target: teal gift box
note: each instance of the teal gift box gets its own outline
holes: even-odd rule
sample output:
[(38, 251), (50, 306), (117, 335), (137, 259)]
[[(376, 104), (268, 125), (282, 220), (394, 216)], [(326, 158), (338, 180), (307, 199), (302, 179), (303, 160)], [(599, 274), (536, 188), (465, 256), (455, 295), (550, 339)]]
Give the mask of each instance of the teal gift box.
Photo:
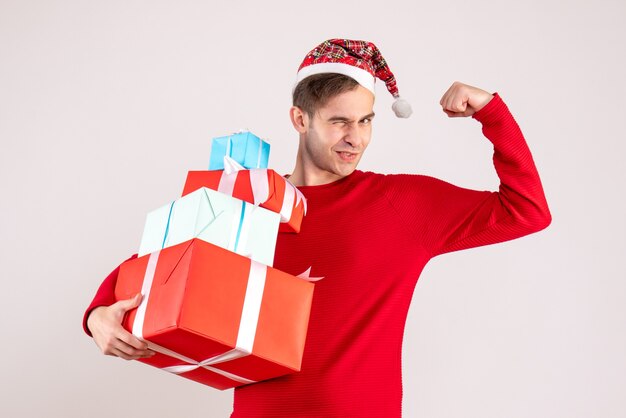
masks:
[(142, 256), (195, 238), (205, 241), (272, 267), (280, 218), (279, 214), (207, 188), (203, 187), (151, 212), (147, 216), (138, 255)]
[(209, 170), (224, 170), (224, 157), (228, 156), (247, 169), (260, 168), (267, 168), (268, 164), (270, 145), (257, 136), (247, 131), (232, 134), (232, 135), (215, 138), (212, 141), (212, 145), (209, 166)]

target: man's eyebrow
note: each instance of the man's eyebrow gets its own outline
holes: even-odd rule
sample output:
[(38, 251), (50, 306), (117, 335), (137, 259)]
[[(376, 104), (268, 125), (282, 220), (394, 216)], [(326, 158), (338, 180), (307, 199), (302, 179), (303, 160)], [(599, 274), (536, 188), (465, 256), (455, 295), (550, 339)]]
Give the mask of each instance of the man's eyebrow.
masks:
[(350, 119), (346, 117), (340, 116), (333, 116), (329, 118), (328, 121), (332, 122), (337, 121), (350, 121)]
[[(351, 120), (350, 118), (342, 116), (333, 116), (328, 119), (329, 122), (341, 121), (344, 122), (350, 122)], [(371, 114), (366, 115), (360, 119), (361, 121), (367, 119), (371, 119), (375, 116), (375, 112), (369, 113)]]

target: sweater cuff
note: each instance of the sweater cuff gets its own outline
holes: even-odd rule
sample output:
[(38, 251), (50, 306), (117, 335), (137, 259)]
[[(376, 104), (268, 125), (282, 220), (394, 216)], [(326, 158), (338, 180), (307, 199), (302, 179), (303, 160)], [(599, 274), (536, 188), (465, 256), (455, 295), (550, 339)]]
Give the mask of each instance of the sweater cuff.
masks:
[(493, 97), (484, 107), (471, 116), (478, 121), (484, 126), (492, 125), (500, 121), (505, 117), (510, 117), (510, 111), (498, 93), (494, 92)]

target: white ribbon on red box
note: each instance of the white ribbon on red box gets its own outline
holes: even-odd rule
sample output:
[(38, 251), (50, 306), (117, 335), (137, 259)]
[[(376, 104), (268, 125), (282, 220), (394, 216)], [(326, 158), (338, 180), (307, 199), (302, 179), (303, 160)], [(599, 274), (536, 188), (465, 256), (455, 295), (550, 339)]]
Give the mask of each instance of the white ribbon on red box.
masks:
[(227, 361), (247, 356), (251, 354), (254, 342), (265, 283), (267, 269), (265, 265), (251, 260), (251, 264), (236, 344), (233, 349), (208, 359), (197, 361), (149, 341), (143, 337), (143, 327), (145, 319), (146, 307), (148, 302), (160, 251), (156, 251), (150, 254), (141, 290), (143, 297), (136, 314), (131, 332), (141, 340), (146, 342), (151, 350), (180, 360), (188, 364), (166, 367), (161, 369), (172, 373), (179, 374), (200, 368), (206, 369), (235, 381), (246, 384), (255, 383), (255, 381), (236, 375), (212, 366)]
[[(289, 222), (291, 217), (293, 208), (302, 201), (304, 206), (304, 212), (306, 215), (307, 207), (306, 198), (288, 179), (284, 179), (286, 184), (284, 196), (280, 212), (281, 218), (281, 222)], [(250, 169), (250, 180), (254, 201), (254, 205), (259, 205), (265, 202), (269, 199), (269, 178), (267, 169)], [(217, 191), (232, 196), (238, 173), (238, 171), (246, 169), (230, 157), (224, 156), (224, 169), (221, 176)]]

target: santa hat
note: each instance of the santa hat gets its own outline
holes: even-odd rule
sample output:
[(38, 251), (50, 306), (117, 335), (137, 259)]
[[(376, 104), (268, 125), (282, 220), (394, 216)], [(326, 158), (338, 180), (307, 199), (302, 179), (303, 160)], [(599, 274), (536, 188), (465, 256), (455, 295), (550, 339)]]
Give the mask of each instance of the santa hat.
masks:
[(359, 40), (337, 39), (331, 39), (323, 42), (308, 53), (299, 68), (297, 75), (296, 85), (305, 78), (314, 74), (327, 73), (339, 73), (350, 77), (375, 94), (374, 86), (377, 78), (384, 81), (388, 90), (396, 100), (391, 107), (397, 117), (408, 118), (412, 112), (410, 104), (406, 101), (400, 98), (395, 78), (377, 47), (373, 43)]

